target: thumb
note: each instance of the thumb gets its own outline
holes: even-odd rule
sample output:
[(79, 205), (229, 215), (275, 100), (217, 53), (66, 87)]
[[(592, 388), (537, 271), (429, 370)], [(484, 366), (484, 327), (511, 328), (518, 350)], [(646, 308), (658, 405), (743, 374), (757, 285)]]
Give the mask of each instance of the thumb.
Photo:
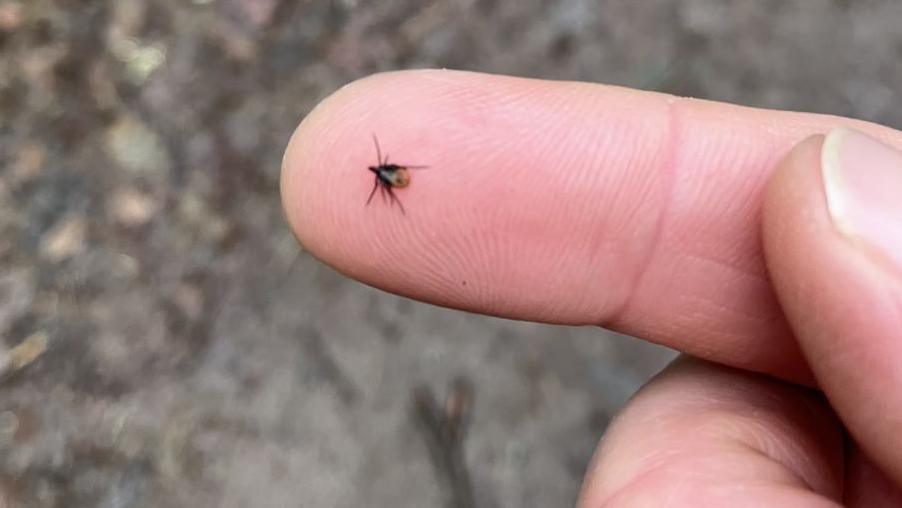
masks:
[(779, 167), (769, 185), (764, 207), (763, 238), (768, 268), (779, 299), (816, 379), (854, 438), (897, 485), (902, 485), (902, 354), (902, 153), (856, 131), (837, 129), (824, 136), (811, 137), (795, 147)]

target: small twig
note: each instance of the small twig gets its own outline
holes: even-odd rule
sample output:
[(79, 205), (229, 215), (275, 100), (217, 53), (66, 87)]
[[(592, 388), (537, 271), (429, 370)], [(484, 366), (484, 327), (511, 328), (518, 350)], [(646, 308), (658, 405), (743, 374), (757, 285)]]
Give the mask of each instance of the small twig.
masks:
[(413, 393), (413, 398), (416, 420), (424, 438), (439, 481), (445, 488), (446, 507), (451, 508), (474, 508), (475, 504), (471, 482), (464, 455), (464, 440), (469, 422), (473, 397), (473, 389), (469, 382), (462, 378), (457, 378), (452, 383), (443, 408), (436, 401), (431, 391), (426, 386), (418, 386)]

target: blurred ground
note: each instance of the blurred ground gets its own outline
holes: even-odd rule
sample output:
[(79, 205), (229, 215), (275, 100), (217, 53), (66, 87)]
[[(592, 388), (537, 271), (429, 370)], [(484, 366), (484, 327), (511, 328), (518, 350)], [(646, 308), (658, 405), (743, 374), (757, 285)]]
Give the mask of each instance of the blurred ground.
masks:
[(887, 1), (781, 1), (481, 0), (395, 1), (315, 0), (0, 0), (0, 344), (9, 349), (26, 340), (39, 357), (0, 385), (0, 491), (9, 506), (182, 506), (441, 507), (449, 487), (433, 466), (437, 445), (414, 416), (411, 392), (422, 383), (432, 388), (440, 405), (450, 381), (461, 376), (472, 386), (473, 405), (461, 453), (477, 507), (548, 507), (573, 505), (585, 466), (609, 418), (630, 394), (671, 356), (669, 352), (594, 329), (537, 326), (447, 311), (393, 297), (344, 279), (299, 251), (282, 219), (277, 192), (281, 152), (294, 126), (317, 101), (353, 78), (381, 70), (429, 66), (613, 83), (767, 107), (828, 112), (902, 126), (902, 2)]

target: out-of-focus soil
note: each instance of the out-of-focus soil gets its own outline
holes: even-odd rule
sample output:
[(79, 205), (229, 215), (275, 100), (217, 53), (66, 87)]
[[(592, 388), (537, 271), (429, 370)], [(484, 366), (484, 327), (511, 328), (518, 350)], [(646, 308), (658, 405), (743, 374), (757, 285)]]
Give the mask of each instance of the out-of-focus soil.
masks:
[(12, 507), (101, 506), (442, 507), (451, 485), (435, 467), (437, 451), (411, 408), (413, 388), (425, 384), (441, 401), (451, 380), (462, 377), (473, 390), (467, 432), (458, 443), (476, 507), (547, 507), (572, 505), (591, 453), (609, 418), (632, 392), (671, 357), (670, 352), (592, 328), (550, 327), (495, 319), (439, 309), (385, 294), (342, 277), (300, 251), (283, 220), (277, 191), (282, 150), (295, 125), (319, 100), (350, 80), (381, 70), (429, 66), (611, 83), (766, 107), (841, 114), (902, 127), (902, 2), (887, 1), (562, 0), (448, 0), (422, 1), (298, 0), (0, 0), (0, 350), (28, 341), (48, 347), (34, 362), (0, 383), (0, 498)]

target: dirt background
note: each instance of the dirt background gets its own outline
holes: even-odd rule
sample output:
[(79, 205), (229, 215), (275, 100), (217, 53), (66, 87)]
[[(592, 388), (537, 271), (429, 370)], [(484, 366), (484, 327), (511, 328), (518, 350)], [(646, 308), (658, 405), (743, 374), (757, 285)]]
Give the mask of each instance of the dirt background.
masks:
[(0, 351), (0, 464), (0, 496), (8, 507), (283, 506), (322, 507), (552, 507), (572, 505), (592, 450), (611, 416), (630, 394), (672, 356), (665, 350), (595, 329), (539, 326), (453, 312), (397, 298), (343, 278), (300, 251), (283, 222), (277, 193), (281, 153), (295, 125), (318, 101), (348, 81), (381, 70), (429, 66), (612, 83), (759, 106), (833, 113), (902, 126), (902, 1), (537, 0), (335, 1), (239, 0), (0, 0)]

